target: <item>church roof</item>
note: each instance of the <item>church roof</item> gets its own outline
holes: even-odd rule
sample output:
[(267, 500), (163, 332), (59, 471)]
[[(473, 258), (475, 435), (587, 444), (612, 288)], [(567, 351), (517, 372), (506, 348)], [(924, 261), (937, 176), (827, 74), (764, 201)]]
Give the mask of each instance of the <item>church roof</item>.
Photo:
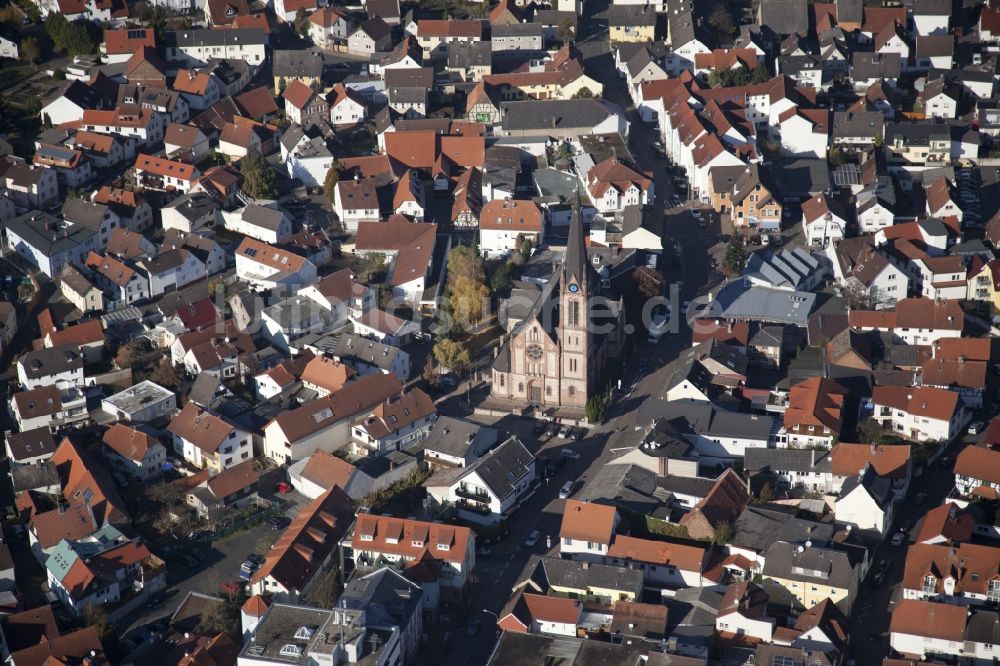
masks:
[(588, 288), (595, 282), (595, 276), (593, 268), (589, 265), (584, 238), (579, 191), (577, 191), (576, 199), (572, 212), (566, 254), (563, 264), (563, 276), (568, 284), (574, 281), (583, 289), (590, 293)]

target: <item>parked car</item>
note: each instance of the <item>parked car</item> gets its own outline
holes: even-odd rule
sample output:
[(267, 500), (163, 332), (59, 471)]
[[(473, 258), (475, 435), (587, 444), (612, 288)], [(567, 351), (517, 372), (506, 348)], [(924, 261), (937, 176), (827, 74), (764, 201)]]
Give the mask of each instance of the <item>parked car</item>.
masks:
[(454, 389), (458, 383), (457, 378), (453, 375), (448, 374), (442, 375), (438, 378), (438, 385), (443, 388), (448, 389)]
[(900, 532), (896, 532), (893, 536), (891, 540), (891, 545), (895, 547), (901, 546), (906, 537), (905, 533)]
[(476, 552), (477, 557), (488, 558), (491, 554), (491, 549), (484, 547), (477, 547)]
[(482, 624), (482, 618), (476, 618), (470, 622), (466, 628), (466, 635), (472, 637), (476, 636), (479, 632)]
[(572, 429), (570, 436), (574, 441), (578, 441), (582, 439), (586, 431), (582, 428), (577, 427)]
[(157, 607), (166, 601), (166, 594), (162, 592), (158, 592), (153, 595), (147, 600), (146, 607), (151, 609)]
[(199, 564), (197, 560), (189, 554), (186, 554), (181, 557), (181, 561), (189, 568), (197, 568), (198, 564)]
[(970, 435), (976, 435), (980, 433), (984, 426), (984, 422), (978, 421), (970, 424), (967, 429), (967, 433)]
[(550, 422), (546, 428), (546, 435), (550, 436), (554, 436), (559, 433), (560, 427), (558, 423), (554, 422)]
[(952, 456), (945, 455), (941, 457), (938, 461), (938, 465), (942, 467), (947, 468), (951, 466), (953, 462)]
[(549, 476), (554, 476), (565, 462), (565, 457), (561, 456), (548, 459), (546, 463), (546, 470)]
[(561, 438), (567, 438), (569, 435), (572, 428), (568, 425), (563, 425), (558, 432), (558, 436)]
[(199, 539), (206, 536), (210, 534), (210, 530), (197, 529), (190, 532), (189, 533), (187, 538), (190, 540), (194, 540)]
[(560, 489), (559, 494), (559, 498), (564, 499), (569, 498), (572, 493), (574, 485), (572, 481), (566, 481)]
[(239, 578), (242, 580), (248, 581), (260, 566), (256, 563), (248, 559), (241, 563), (239, 574)]
[(540, 536), (539, 530), (536, 529), (531, 531), (525, 540), (523, 544), (529, 548), (535, 546)]
[(546, 424), (543, 422), (537, 422), (533, 428), (533, 432), (536, 436), (544, 434), (546, 430)]
[(286, 517), (280, 516), (272, 516), (265, 522), (275, 530), (280, 530), (286, 527), (290, 523), (290, 519)]
[(575, 461), (580, 459), (580, 454), (576, 451), (569, 449), (565, 448), (561, 450), (562, 457), (563, 456), (570, 459)]

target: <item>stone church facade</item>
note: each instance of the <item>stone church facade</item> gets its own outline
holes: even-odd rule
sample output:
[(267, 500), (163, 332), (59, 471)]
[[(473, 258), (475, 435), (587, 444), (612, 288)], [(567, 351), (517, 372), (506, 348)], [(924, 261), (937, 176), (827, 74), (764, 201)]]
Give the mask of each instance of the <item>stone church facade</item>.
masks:
[(492, 369), (491, 397), (523, 406), (583, 409), (601, 379), (607, 360), (618, 356), (624, 339), (624, 309), (621, 301), (610, 297), (588, 260), (578, 203), (573, 212), (566, 254), (562, 265), (542, 290), (527, 317), (515, 327), (499, 350)]

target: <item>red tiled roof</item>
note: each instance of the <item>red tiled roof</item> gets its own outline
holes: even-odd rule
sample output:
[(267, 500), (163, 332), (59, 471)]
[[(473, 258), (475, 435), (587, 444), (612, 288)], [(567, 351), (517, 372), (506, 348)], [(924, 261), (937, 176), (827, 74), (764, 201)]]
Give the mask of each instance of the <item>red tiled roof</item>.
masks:
[(789, 404), (784, 416), (784, 423), (787, 430), (797, 429), (810, 426), (829, 429), (833, 434), (839, 434), (842, 424), (842, 410), (847, 391), (832, 379), (813, 377), (792, 386), (789, 393)]
[(354, 504), (341, 488), (334, 486), (316, 499), (302, 507), (289, 526), (269, 551), (262, 566), (253, 575), (250, 580), (251, 585), (255, 585), (267, 577), (277, 581), (288, 590), (300, 591), (336, 547), (348, 528), (353, 518)]
[(126, 459), (141, 462), (148, 453), (150, 447), (160, 443), (156, 437), (147, 432), (123, 423), (115, 423), (104, 433), (102, 440), (104, 444)]
[(296, 79), (288, 84), (283, 94), (284, 99), (296, 108), (300, 110), (304, 108), (315, 93), (311, 88), (300, 80)]
[(896, 479), (905, 478), (911, 451), (910, 445), (906, 444), (884, 445), (875, 445), (848, 443), (838, 443), (831, 449), (831, 457), (832, 473), (836, 476), (853, 476), (863, 469), (867, 464), (871, 464), (878, 476)]
[(934, 638), (957, 642), (963, 642), (967, 615), (967, 609), (963, 606), (908, 599), (900, 599), (893, 610), (889, 632)]
[(389, 553), (407, 559), (416, 559), (428, 552), (436, 559), (460, 563), (465, 561), (466, 551), (473, 536), (469, 527), (435, 523), (362, 513), (357, 516), (355, 529), (351, 539), (352, 547), (355, 552)]
[(526, 200), (494, 199), (484, 204), (480, 212), (479, 229), (514, 232), (535, 233), (541, 232), (543, 222), (541, 209), (534, 201)]
[(976, 522), (975, 518), (969, 513), (951, 501), (928, 510), (925, 516), (915, 540), (916, 543), (926, 543), (932, 541), (942, 540), (954, 543), (966, 541), (971, 538)]
[(591, 503), (570, 499), (565, 504), (560, 531), (560, 538), (567, 538), (610, 545), (614, 535), (617, 513), (616, 509), (612, 506)]
[(681, 570), (700, 573), (704, 567), (706, 552), (704, 548), (669, 542), (657, 541), (620, 535), (616, 535), (608, 551), (608, 557), (631, 561), (648, 563), (658, 566), (673, 566)]
[(967, 446), (957, 456), (954, 469), (956, 475), (982, 481), (991, 484), (1000, 484), (1000, 451), (978, 446)]
[(356, 469), (353, 465), (341, 458), (321, 450), (317, 450), (309, 458), (301, 473), (302, 477), (324, 487), (335, 485), (346, 490), (348, 484)]
[(135, 164), (135, 169), (163, 177), (167, 176), (183, 180), (191, 181), (196, 180), (199, 174), (197, 168), (193, 165), (182, 162), (143, 154), (137, 156)]
[(882, 405), (889, 406), (919, 417), (946, 421), (950, 420), (956, 410), (960, 406), (958, 393), (950, 390), (931, 387), (912, 387), (876, 386), (873, 390), (872, 400), (875, 405)]

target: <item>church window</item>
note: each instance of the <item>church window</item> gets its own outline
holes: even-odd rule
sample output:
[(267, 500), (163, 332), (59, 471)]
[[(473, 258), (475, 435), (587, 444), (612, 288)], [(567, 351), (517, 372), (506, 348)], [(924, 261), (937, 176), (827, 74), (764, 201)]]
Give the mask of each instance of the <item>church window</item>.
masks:
[(524, 385), (523, 383), (519, 383), (518, 386), (518, 391), (519, 393), (523, 393), (524, 389)]
[(499, 376), (499, 385), (502, 387), (506, 386), (505, 385), (505, 375), (501, 374)]
[(570, 386), (568, 390), (568, 395), (571, 397), (575, 396), (575, 386)]
[(571, 300), (569, 303), (569, 326), (579, 326), (579, 302), (575, 300)]
[(551, 397), (552, 393), (552, 388), (551, 386), (547, 386), (546, 389), (546, 395)]

